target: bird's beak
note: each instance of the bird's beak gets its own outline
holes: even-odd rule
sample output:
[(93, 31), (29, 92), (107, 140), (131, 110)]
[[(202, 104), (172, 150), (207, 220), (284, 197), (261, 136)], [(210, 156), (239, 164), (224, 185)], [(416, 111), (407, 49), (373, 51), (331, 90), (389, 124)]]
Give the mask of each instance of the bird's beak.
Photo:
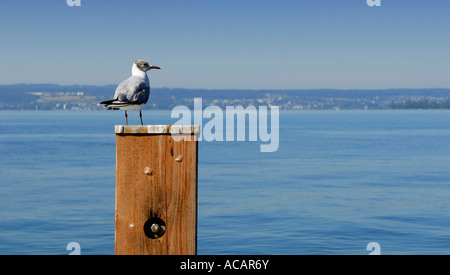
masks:
[(162, 69), (160, 67), (156, 66), (151, 66), (150, 65), (149, 70), (154, 69)]

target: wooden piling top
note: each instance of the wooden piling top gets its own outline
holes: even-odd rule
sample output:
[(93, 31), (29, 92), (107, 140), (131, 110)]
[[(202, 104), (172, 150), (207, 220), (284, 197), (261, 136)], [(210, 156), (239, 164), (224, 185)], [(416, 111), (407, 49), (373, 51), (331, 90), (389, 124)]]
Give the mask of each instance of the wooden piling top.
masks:
[(190, 135), (194, 135), (198, 136), (200, 133), (200, 125), (146, 125), (142, 126), (134, 125), (115, 125), (115, 133), (120, 135), (133, 134), (131, 135), (142, 134), (150, 135), (155, 134), (175, 134)]

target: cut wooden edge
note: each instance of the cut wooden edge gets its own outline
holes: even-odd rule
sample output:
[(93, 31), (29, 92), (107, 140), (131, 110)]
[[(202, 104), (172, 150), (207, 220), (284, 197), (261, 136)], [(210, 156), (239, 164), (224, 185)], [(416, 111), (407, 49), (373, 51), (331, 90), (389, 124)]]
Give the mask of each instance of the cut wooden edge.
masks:
[(159, 134), (182, 135), (196, 135), (196, 136), (200, 135), (200, 125), (146, 125), (142, 126), (130, 125), (115, 125), (115, 134), (121, 135), (125, 135), (129, 134), (134, 135), (139, 134), (148, 135)]

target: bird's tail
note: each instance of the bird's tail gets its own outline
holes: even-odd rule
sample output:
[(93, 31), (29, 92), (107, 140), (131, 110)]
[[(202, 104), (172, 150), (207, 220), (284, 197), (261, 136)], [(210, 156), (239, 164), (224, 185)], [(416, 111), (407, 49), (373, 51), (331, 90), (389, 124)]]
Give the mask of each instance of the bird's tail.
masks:
[(138, 106), (142, 105), (141, 104), (136, 102), (127, 102), (121, 101), (117, 99), (113, 99), (113, 100), (104, 101), (99, 104), (102, 104), (106, 106), (103, 106), (107, 108), (107, 110), (119, 110), (123, 108), (131, 107), (135, 105)]
[(114, 101), (117, 101), (115, 100), (107, 100), (109, 101), (104, 101), (99, 103), (102, 104), (106, 106), (106, 105), (110, 105), (114, 103)]
[(113, 100), (104, 101), (99, 103), (100, 104), (106, 105), (104, 107), (108, 108), (106, 109), (108, 110), (112, 110), (117, 108), (114, 108), (117, 103), (118, 103), (117, 99), (113, 99)]

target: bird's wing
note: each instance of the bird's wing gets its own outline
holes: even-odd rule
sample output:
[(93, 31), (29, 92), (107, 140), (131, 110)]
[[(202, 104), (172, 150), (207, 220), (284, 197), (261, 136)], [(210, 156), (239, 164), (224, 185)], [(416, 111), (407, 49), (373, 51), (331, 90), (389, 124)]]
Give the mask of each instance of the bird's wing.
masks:
[(135, 103), (136, 104), (145, 104), (148, 100), (150, 92), (150, 88), (146, 83), (145, 79), (137, 78), (132, 76), (118, 85), (115, 93), (114, 98), (123, 102)]

